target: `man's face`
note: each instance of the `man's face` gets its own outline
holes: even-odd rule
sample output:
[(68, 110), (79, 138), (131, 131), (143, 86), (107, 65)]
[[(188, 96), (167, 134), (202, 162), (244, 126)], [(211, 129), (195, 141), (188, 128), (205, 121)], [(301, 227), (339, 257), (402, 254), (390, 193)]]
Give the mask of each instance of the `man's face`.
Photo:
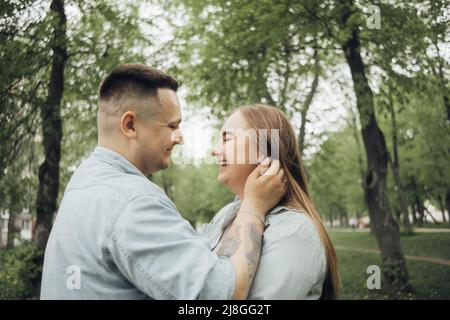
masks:
[(177, 95), (173, 90), (167, 89), (158, 89), (158, 98), (160, 102), (160, 106), (155, 109), (158, 109), (150, 119), (144, 119), (138, 118), (136, 125), (137, 141), (136, 155), (144, 174), (150, 174), (169, 167), (171, 151), (175, 145), (183, 143), (183, 138), (180, 127), (181, 117), (181, 110)]

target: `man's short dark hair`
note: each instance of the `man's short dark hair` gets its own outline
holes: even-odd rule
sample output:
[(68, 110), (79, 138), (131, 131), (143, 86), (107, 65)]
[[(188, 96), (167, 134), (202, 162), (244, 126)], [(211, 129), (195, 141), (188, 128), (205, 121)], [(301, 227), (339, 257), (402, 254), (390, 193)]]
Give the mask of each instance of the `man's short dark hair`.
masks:
[(113, 97), (119, 98), (133, 90), (135, 93), (146, 94), (155, 96), (158, 88), (170, 89), (176, 92), (178, 88), (178, 84), (176, 80), (170, 76), (159, 70), (142, 64), (122, 64), (113, 70), (102, 82), (99, 89), (99, 100), (108, 100)]

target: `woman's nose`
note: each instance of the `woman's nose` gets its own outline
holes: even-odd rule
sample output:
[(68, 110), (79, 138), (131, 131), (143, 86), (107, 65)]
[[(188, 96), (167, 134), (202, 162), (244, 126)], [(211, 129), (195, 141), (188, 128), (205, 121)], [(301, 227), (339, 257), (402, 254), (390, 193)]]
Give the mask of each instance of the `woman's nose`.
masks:
[(222, 153), (220, 142), (221, 141), (217, 142), (212, 151), (211, 150), (211, 155), (217, 157), (219, 157)]

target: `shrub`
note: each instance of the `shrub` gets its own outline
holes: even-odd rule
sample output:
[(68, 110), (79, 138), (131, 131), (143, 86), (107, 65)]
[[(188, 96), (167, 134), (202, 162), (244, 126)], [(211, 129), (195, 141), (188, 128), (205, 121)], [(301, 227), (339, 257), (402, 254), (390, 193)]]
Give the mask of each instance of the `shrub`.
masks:
[(31, 242), (24, 242), (13, 249), (5, 250), (0, 251), (0, 300), (10, 299), (29, 299), (33, 297), (34, 286), (41, 275), (42, 269), (42, 252)]

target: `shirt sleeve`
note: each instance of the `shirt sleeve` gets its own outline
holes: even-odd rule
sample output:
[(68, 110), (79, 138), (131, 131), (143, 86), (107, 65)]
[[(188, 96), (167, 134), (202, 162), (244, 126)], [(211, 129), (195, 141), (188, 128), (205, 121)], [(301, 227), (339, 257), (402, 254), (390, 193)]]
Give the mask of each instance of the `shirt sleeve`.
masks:
[(135, 198), (126, 205), (119, 215), (111, 231), (109, 248), (112, 258), (120, 271), (135, 287), (154, 299), (230, 299), (234, 291), (235, 281), (235, 271), (228, 257), (219, 257), (211, 251), (187, 221), (182, 218), (171, 201), (162, 197), (145, 195)]
[(288, 236), (276, 241), (263, 251), (260, 262), (259, 268), (255, 277), (249, 296), (252, 299), (270, 299), (274, 300), (283, 299), (287, 300), (300, 299), (306, 299), (311, 289), (321, 282), (324, 275), (326, 266), (322, 252), (321, 244), (316, 239), (296, 236)]

